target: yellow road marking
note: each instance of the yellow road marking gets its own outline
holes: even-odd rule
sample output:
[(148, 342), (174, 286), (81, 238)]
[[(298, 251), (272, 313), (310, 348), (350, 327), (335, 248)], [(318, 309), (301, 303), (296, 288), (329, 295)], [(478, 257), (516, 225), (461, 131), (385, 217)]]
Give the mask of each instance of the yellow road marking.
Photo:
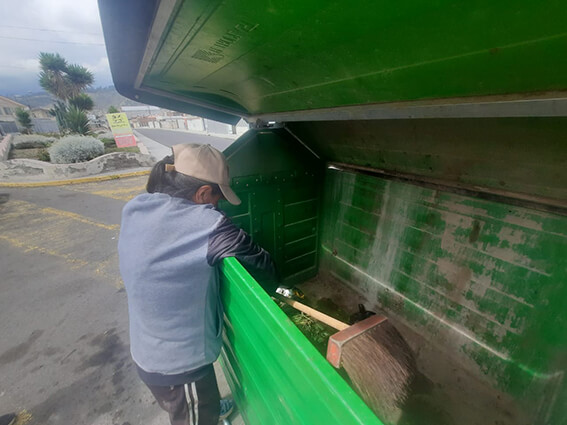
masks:
[(15, 208), (15, 211), (2, 214), (2, 218), (9, 218), (23, 214), (29, 214), (33, 212), (33, 214), (41, 213), (50, 214), (71, 219), (107, 230), (116, 230), (120, 228), (120, 225), (116, 224), (106, 224), (95, 221), (82, 215), (54, 208), (46, 207), (43, 208), (38, 205), (31, 202), (23, 201), (9, 201), (9, 206)]
[[(78, 214), (51, 208), (43, 208), (33, 203), (14, 199), (0, 206), (0, 241), (4, 241), (25, 253), (34, 252), (45, 254), (64, 261), (72, 270), (86, 267), (97, 275), (119, 288), (123, 287), (119, 274), (116, 247), (109, 253), (109, 257), (101, 261), (91, 261), (90, 253), (77, 249), (77, 244), (81, 245), (90, 240), (96, 242), (98, 238), (108, 238), (107, 230), (111, 231), (112, 239), (115, 239), (119, 225), (109, 225), (95, 221)], [(84, 252), (82, 259), (80, 253)]]
[(53, 186), (72, 185), (85, 183), (105, 181), (138, 176), (146, 175), (150, 174), (150, 170), (144, 170), (135, 172), (113, 175), (98, 176), (81, 178), (70, 180), (65, 180), (42, 182), (33, 182), (28, 183), (24, 182), (13, 183), (5, 182), (0, 182), (0, 187), (17, 188), (42, 187)]
[[(63, 254), (51, 249), (49, 249), (35, 245), (29, 244), (20, 240), (3, 235), (0, 235), (0, 240), (3, 240), (8, 243), (17, 248), (22, 249), (24, 253), (31, 252), (37, 252), (55, 257), (64, 261), (70, 265), (71, 269), (75, 270), (89, 265), (90, 263), (81, 259), (75, 258), (69, 254)], [(115, 273), (108, 273), (108, 269), (110, 261), (105, 261), (97, 264), (95, 271), (95, 273), (104, 279), (110, 282), (113, 282), (114, 286), (118, 289), (122, 288), (124, 285), (120, 276)]]
[(17, 413), (16, 423), (15, 421), (14, 425), (24, 425), (31, 421), (32, 417), (32, 415), (25, 409)]
[(106, 197), (114, 199), (119, 200), (127, 201), (133, 198), (137, 195), (145, 190), (146, 184), (129, 188), (113, 189), (101, 190), (89, 192), (94, 195)]
[(108, 230), (115, 230), (119, 229), (120, 225), (110, 225), (95, 221), (79, 214), (48, 207), (43, 208), (36, 204), (25, 201), (17, 200), (9, 201), (9, 206), (14, 207), (16, 211), (3, 214), (1, 218), (11, 218), (15, 216), (19, 216), (23, 213), (32, 213), (37, 214), (38, 212), (68, 218), (87, 224), (102, 228)]
[[(116, 288), (120, 289), (124, 287), (124, 283), (119, 273), (118, 259), (116, 255), (102, 262), (98, 263), (95, 272), (98, 275), (102, 277), (106, 280), (113, 283)], [(113, 269), (114, 267), (114, 271), (110, 270), (108, 269)]]
[(53, 214), (61, 216), (75, 220), (83, 223), (92, 225), (109, 230), (115, 230), (119, 228), (119, 225), (109, 225), (94, 221), (83, 216), (78, 214), (66, 211), (56, 209), (48, 207), (42, 209), (39, 211), (49, 214)]
[(74, 269), (88, 265), (89, 263), (83, 260), (78, 259), (73, 257), (69, 254), (63, 254), (56, 251), (35, 245), (24, 242), (17, 239), (6, 236), (7, 235), (0, 234), (0, 240), (3, 240), (18, 248), (22, 249), (26, 252), (37, 252), (45, 254), (59, 258), (70, 264)]

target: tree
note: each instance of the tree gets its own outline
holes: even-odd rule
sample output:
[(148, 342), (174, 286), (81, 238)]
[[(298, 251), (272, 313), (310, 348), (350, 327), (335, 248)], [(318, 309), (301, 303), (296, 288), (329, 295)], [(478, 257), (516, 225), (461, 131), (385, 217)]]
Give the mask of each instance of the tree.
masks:
[(94, 107), (94, 102), (92, 98), (88, 95), (84, 93), (81, 93), (75, 96), (70, 99), (69, 100), (69, 105), (74, 106), (83, 111), (91, 111)]
[(94, 77), (91, 71), (81, 65), (75, 64), (69, 64), (62, 56), (57, 53), (51, 53), (41, 52), (39, 56), (40, 68), (39, 80), (41, 87), (59, 99), (65, 102), (81, 93), (94, 82)]
[(41, 52), (39, 56), (40, 69), (39, 82), (42, 88), (62, 101), (66, 101), (68, 98), (68, 87), (65, 81), (66, 71), (68, 66), (66, 60), (57, 53), (49, 53)]
[(107, 113), (111, 114), (112, 113), (118, 113), (120, 112), (115, 106), (111, 105), (108, 109)]
[(25, 134), (29, 134), (32, 132), (33, 124), (29, 112), (21, 108), (17, 108), (15, 112), (18, 123), (25, 129), (21, 132)]
[(76, 97), (80, 94), (94, 82), (94, 77), (91, 71), (84, 67), (76, 64), (72, 64), (67, 66), (67, 85), (68, 83), (70, 97)]
[(94, 77), (91, 71), (81, 65), (68, 63), (60, 54), (41, 52), (39, 56), (40, 67), (39, 80), (40, 86), (58, 99), (50, 113), (56, 117), (59, 126), (62, 131), (78, 132), (82, 134), (89, 131), (88, 126), (88, 120), (84, 111), (92, 110), (94, 106), (93, 99), (82, 92), (93, 83)]

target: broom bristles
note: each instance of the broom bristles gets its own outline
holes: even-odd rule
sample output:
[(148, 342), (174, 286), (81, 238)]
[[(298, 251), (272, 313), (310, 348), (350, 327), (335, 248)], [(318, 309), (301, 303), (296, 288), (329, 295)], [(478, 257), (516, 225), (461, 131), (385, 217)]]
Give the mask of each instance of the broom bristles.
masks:
[(401, 407), (409, 395), (410, 387), (416, 372), (415, 362), (410, 348), (399, 332), (388, 321), (351, 340), (343, 347), (342, 364), (359, 394), (376, 415), (389, 424), (394, 423), (399, 416)]

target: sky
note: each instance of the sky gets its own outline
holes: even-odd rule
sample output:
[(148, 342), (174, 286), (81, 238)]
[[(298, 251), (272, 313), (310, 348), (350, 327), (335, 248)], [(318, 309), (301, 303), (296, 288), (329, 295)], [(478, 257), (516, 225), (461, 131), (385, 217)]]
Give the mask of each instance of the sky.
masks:
[(60, 53), (68, 62), (86, 66), (95, 76), (94, 87), (113, 85), (112, 83), (98, 9), (97, 0), (0, 0), (0, 95), (14, 95), (40, 91), (38, 80), (39, 67), (38, 56), (40, 52)]

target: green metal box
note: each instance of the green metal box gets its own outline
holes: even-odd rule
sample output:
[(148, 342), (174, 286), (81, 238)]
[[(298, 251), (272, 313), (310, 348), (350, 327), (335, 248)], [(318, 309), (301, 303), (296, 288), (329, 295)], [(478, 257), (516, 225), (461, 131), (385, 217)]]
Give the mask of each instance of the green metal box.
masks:
[[(413, 347), (426, 384), (411, 396), (400, 424), (556, 424), (566, 422), (566, 387), (563, 380), (567, 348), (565, 335), (567, 287), (567, 218), (561, 206), (566, 176), (555, 175), (562, 183), (553, 185), (547, 176), (555, 159), (567, 159), (567, 145), (560, 145), (567, 123), (562, 117), (541, 122), (523, 119), (494, 121), (472, 132), (477, 123), (460, 120), (419, 122), (419, 136), (405, 138), (413, 122), (353, 122), (297, 123), (286, 128), (251, 130), (226, 151), (233, 175), (233, 186), (245, 201), (239, 208), (224, 204), (225, 211), (273, 252), (285, 284), (294, 285), (310, 279), (308, 286), (333, 280), (348, 288), (356, 299), (388, 315)], [(232, 293), (242, 282), (225, 273), (225, 295), (227, 330), (224, 359), (228, 376), (237, 376), (233, 366), (257, 365), (255, 343), (265, 348), (292, 324), (282, 315), (276, 329), (264, 330), (264, 317), (276, 305), (265, 296), (263, 301)], [(269, 365), (272, 378), (255, 388), (258, 377), (243, 373), (233, 380), (233, 389), (245, 406), (254, 389), (265, 394), (266, 399), (253, 402), (249, 409), (272, 409), (277, 396), (286, 399), (305, 386), (279, 387), (279, 378), (293, 382), (295, 376), (321, 368), (314, 360), (304, 361), (289, 371), (285, 356)], [(515, 151), (492, 149), (490, 159), (475, 159), (469, 152), (496, 135), (521, 147), (539, 144), (538, 149)], [(500, 174), (499, 188), (523, 185), (514, 172), (516, 164), (504, 165), (511, 155), (524, 165), (523, 174), (531, 175), (529, 193), (501, 192), (482, 179)], [(448, 161), (456, 163), (455, 151), (468, 166), (461, 168), (455, 181), (446, 169)], [(446, 130), (436, 132), (436, 144), (421, 152), (421, 143), (430, 137), (431, 127)], [(388, 135), (388, 143), (365, 141), (364, 134)], [(409, 173), (426, 162), (430, 178)], [(334, 387), (317, 389), (322, 399), (336, 395)], [(255, 318), (238, 328), (233, 327), (251, 310)], [(305, 399), (304, 413), (318, 407), (326, 408)], [(304, 338), (296, 333), (290, 345), (305, 345)], [(310, 417), (304, 422), (294, 416), (291, 423), (324, 423)], [(246, 423), (266, 423), (266, 419), (249, 418), (245, 407)], [(324, 374), (341, 379), (335, 370), (325, 369)], [(249, 342), (248, 351), (232, 347)], [(384, 157), (389, 170), (379, 168)], [(248, 291), (260, 288), (249, 281)], [(448, 142), (457, 136), (462, 142)], [(264, 190), (272, 196), (258, 196)], [(347, 423), (359, 423), (354, 416)], [(317, 351), (312, 355), (323, 360)], [(302, 249), (295, 248), (303, 240)]]
[[(474, 1), (395, 2), (237, 1), (98, 0), (115, 87), (130, 99), (235, 124), (242, 117), (253, 127), (225, 151), (231, 167), (232, 185), (244, 202), (239, 207), (223, 206), (230, 216), (273, 254), (283, 283), (309, 290), (333, 282), (342, 285), (349, 297), (386, 314), (412, 346), (423, 378), (398, 425), (567, 425), (567, 195), (567, 7), (559, 0)], [(231, 258), (222, 267), (226, 327), (223, 364), (246, 424), (377, 424), (381, 423), (245, 270)]]

